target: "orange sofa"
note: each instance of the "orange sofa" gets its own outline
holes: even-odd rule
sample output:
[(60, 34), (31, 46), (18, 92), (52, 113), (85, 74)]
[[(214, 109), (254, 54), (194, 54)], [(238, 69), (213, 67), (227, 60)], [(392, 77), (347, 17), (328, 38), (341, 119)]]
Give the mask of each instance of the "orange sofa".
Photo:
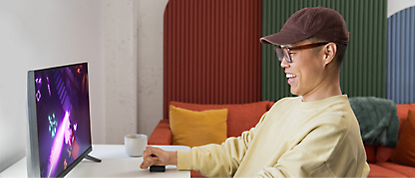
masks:
[[(228, 108), (228, 118), (227, 122), (228, 130), (228, 137), (235, 136), (239, 136), (244, 130), (248, 130), (258, 122), (262, 114), (269, 110), (274, 103), (275, 102), (263, 101), (261, 102), (238, 105), (205, 105), (174, 102), (169, 103), (175, 106), (190, 110), (199, 111), (211, 109), (217, 109)], [(407, 166), (398, 164), (391, 161), (391, 158), (395, 148), (391, 148), (380, 146), (365, 145), (367, 160), (371, 169), (369, 177), (415, 177), (415, 167)], [(168, 119), (162, 119), (156, 127), (149, 138), (149, 145), (172, 145), (172, 135)], [(415, 110), (415, 104), (397, 104), (398, 116), (400, 120), (399, 133), (400, 134), (407, 118), (409, 109)], [(192, 171), (192, 177), (199, 177), (200, 175), (198, 172)]]

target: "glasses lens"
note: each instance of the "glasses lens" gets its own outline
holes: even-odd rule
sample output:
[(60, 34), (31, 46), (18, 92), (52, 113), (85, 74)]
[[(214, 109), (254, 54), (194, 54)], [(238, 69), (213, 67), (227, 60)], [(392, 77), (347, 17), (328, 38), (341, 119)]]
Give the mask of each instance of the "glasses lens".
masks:
[(275, 47), (274, 49), (279, 59), (279, 61), (282, 61), (284, 59), (284, 55), (282, 49), (279, 47)]
[(292, 62), (291, 57), (287, 49), (283, 50), (282, 51), (283, 55), (285, 59), (288, 63), (291, 63)]

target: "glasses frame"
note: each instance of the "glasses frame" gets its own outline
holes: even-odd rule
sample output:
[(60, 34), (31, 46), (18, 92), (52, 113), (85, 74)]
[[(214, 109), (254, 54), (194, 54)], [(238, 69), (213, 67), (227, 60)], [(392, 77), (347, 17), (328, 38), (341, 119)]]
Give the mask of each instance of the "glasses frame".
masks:
[(331, 42), (322, 42), (320, 43), (314, 43), (300, 46), (290, 47), (282, 47), (278, 46), (274, 47), (274, 50), (278, 57), (280, 62), (285, 58), (288, 63), (292, 63), (292, 59), (290, 53), (289, 55), (289, 51), (294, 50), (300, 50), (314, 48), (320, 46), (325, 45)]

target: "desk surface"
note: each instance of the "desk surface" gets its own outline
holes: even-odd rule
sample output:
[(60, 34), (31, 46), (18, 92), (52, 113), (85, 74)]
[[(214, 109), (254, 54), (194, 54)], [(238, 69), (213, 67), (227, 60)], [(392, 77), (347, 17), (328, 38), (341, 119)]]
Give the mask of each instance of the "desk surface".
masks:
[[(124, 145), (93, 145), (93, 151), (89, 155), (102, 160), (102, 163), (96, 163), (85, 159), (67, 174), (65, 177), (138, 177), (183, 177), (187, 178), (190, 177), (190, 171), (178, 171), (175, 166), (166, 166), (166, 171), (163, 173), (150, 173), (148, 169), (140, 169), (140, 165), (143, 160), (142, 157), (129, 157), (126, 152)], [(26, 156), (0, 174), (0, 178), (19, 177), (27, 177), (27, 171)], [(168, 151), (185, 150), (190, 150), (190, 147), (180, 146), (156, 146)]]

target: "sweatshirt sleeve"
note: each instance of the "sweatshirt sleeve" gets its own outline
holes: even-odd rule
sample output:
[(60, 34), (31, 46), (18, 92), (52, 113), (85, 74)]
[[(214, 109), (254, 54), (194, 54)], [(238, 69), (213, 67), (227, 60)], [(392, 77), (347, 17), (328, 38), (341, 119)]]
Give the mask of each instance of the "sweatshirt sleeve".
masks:
[(235, 172), (238, 168), (247, 150), (252, 139), (254, 138), (256, 129), (260, 126), (265, 117), (267, 113), (264, 113), (257, 125), (249, 130), (242, 133), (240, 137), (231, 137), (221, 144), (211, 144), (203, 146), (198, 147), (194, 147), (189, 151), (178, 151), (178, 164), (177, 166), (178, 170), (194, 170), (199, 171), (202, 175), (210, 177), (231, 177)]

